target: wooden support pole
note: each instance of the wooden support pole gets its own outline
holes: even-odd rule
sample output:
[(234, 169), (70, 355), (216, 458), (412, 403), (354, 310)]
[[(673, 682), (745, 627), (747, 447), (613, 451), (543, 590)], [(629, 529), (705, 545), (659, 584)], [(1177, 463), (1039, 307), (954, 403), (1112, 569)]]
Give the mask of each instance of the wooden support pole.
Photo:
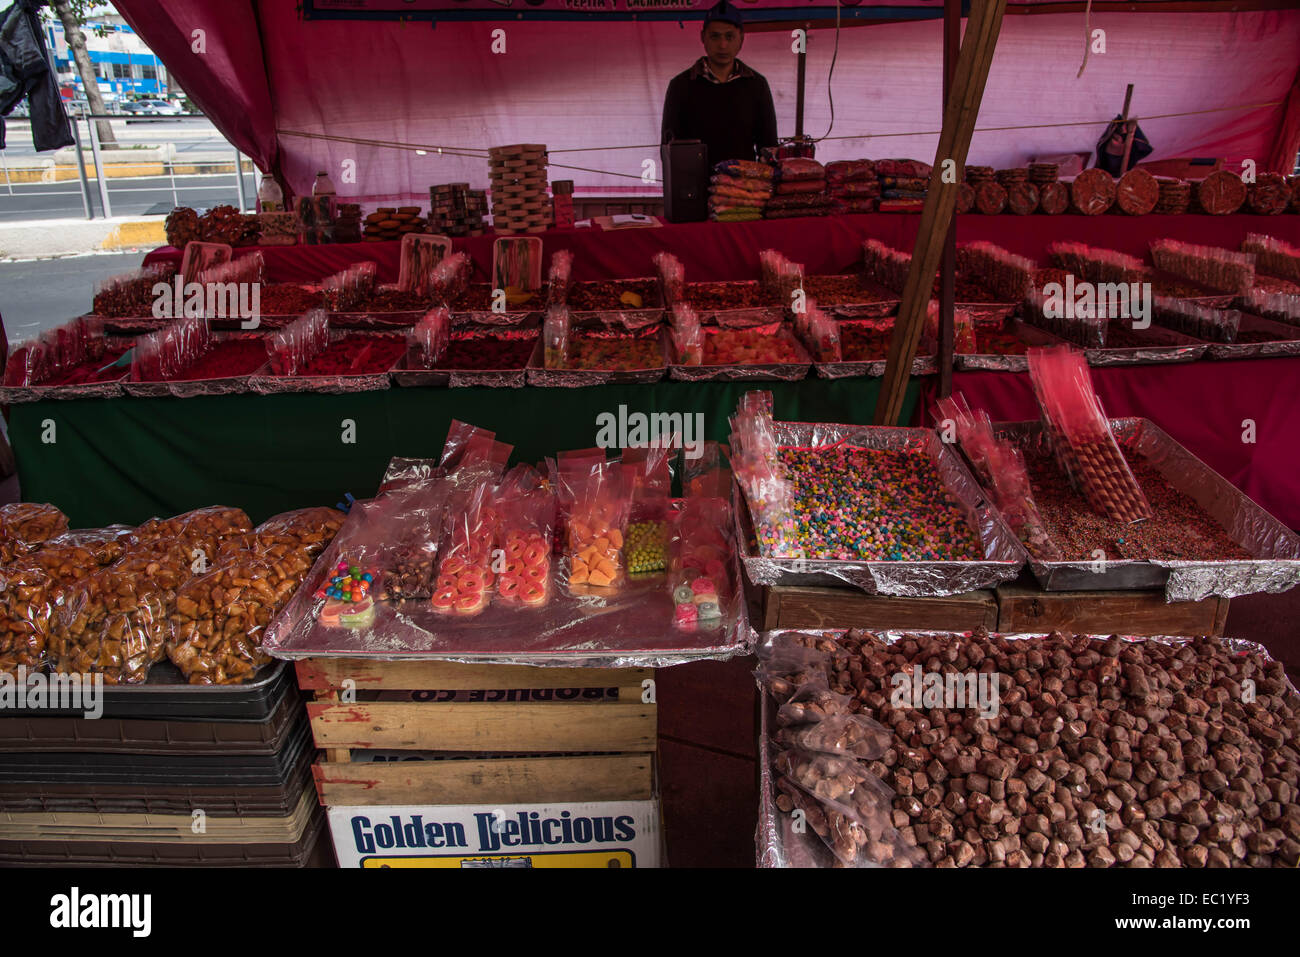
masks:
[(1123, 108), (1121, 129), (1125, 132), (1124, 150), (1118, 176), (1122, 177), (1127, 171), (1136, 129), (1136, 121), (1129, 127), (1129, 115), (1132, 97), (1134, 89), (1134, 84), (1128, 84)]
[[(949, 219), (940, 271), (940, 296), (938, 360), (939, 397), (951, 396), (954, 355), (954, 340), (956, 222), (954, 213)], [(961, 0), (944, 0), (943, 51), (943, 104), (946, 109), (949, 100), (960, 44)], [(958, 179), (962, 178), (961, 171), (957, 171)]]
[(958, 184), (941, 182), (945, 160), (951, 160), (956, 169), (963, 169), (1006, 6), (1006, 0), (979, 0), (973, 4), (965, 36), (958, 58), (929, 184), (920, 219), (917, 238), (897, 320), (892, 335), (884, 379), (873, 418), (876, 425), (897, 425), (902, 409), (913, 360), (924, 323), (933, 279), (941, 258), (947, 228), (955, 208)]

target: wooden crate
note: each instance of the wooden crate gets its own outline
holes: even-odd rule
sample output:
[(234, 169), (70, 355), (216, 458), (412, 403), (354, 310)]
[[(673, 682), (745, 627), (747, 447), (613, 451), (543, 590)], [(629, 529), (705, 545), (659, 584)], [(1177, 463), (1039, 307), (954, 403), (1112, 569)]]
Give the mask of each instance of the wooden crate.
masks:
[[(307, 707), (315, 742), (326, 754), (313, 768), (319, 799), (325, 805), (520, 803), (645, 800), (652, 797), (654, 753), (657, 740), (657, 705), (642, 703), (644, 680), (654, 678), (653, 669), (587, 669), (465, 664), (443, 662), (316, 658), (296, 662), (299, 686), (315, 696)], [(618, 701), (563, 700), (523, 701), (498, 700), (511, 690), (618, 688)], [(353, 762), (351, 752), (358, 749), (420, 750), (467, 753), (472, 756), (423, 761)], [(476, 701), (361, 701), (362, 691), (486, 692)]]
[(763, 630), (792, 629), (841, 629), (857, 627), (878, 630), (898, 629), (967, 631), (982, 627), (994, 631), (998, 622), (997, 603), (992, 591), (978, 591), (947, 597), (921, 598), (874, 596), (850, 587), (775, 586), (764, 588)]
[(963, 632), (981, 627), (1005, 633), (1043, 632), (1059, 629), (1085, 634), (1174, 635), (1223, 635), (1230, 600), (1214, 596), (1200, 601), (1167, 603), (1162, 590), (1136, 591), (1045, 592), (1029, 582), (999, 586), (995, 591), (979, 591), (947, 597), (912, 598), (869, 595), (855, 588), (775, 586), (763, 589), (762, 621), (764, 630), (809, 629), (929, 630)]
[(1176, 636), (1223, 636), (1230, 600), (1216, 596), (1193, 602), (1166, 602), (1162, 590), (1142, 591), (1048, 592), (1023, 584), (1010, 584), (996, 588), (999, 617), (997, 630), (1008, 633), (1066, 630), (1082, 634), (1123, 634), (1137, 636), (1165, 635)]

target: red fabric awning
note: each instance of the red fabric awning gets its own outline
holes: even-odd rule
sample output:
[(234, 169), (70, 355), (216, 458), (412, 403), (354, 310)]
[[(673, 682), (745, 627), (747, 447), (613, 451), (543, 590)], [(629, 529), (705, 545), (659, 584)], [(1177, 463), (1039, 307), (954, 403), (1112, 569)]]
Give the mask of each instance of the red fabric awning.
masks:
[[(552, 179), (574, 179), (579, 189), (639, 184), (646, 159), (656, 162), (659, 119), (666, 84), (701, 53), (695, 24), (675, 21), (513, 21), (511, 9), (499, 6), (500, 22), (403, 23), (365, 20), (305, 20), (290, 0), (118, 0), (117, 7), (225, 135), (264, 169), (277, 169), (293, 192), (307, 192), (317, 170), (329, 170), (341, 197), (368, 203), (426, 203), (429, 184), (462, 181), (487, 186), (486, 147), (516, 142), (546, 143), (552, 150)], [(1082, 78), (1075, 77), (1086, 45), (1082, 11), (1006, 17), (968, 160), (1000, 167), (1019, 165), (1040, 154), (1091, 150), (1106, 123), (1121, 107), (1126, 83), (1135, 83), (1133, 110), (1155, 150), (1150, 159), (1208, 155), (1288, 172), (1300, 142), (1300, 95), (1294, 94), (1300, 65), (1300, 9), (1163, 14), (1093, 10), (1089, 27), (1106, 31), (1106, 53), (1092, 53)], [(835, 125), (817, 152), (822, 160), (893, 156), (933, 157), (940, 121), (941, 26), (932, 19), (841, 31), (833, 78)], [(747, 35), (741, 59), (769, 78), (782, 136), (794, 133), (795, 61), (787, 32), (768, 30)], [(817, 30), (809, 37), (805, 130), (818, 137), (831, 128), (827, 76), (835, 43), (835, 30)], [(867, 0), (866, 6), (938, 9), (940, 1), (883, 3)], [(504, 30), (505, 53), (493, 52), (493, 30)], [(462, 1), (433, 0), (411, 7), (423, 9)], [(207, 52), (194, 51), (201, 30)]]

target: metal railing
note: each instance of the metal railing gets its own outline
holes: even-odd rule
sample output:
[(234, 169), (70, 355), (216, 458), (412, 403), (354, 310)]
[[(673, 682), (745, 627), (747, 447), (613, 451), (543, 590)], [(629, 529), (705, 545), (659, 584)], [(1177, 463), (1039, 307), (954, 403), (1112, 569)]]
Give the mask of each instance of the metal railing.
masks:
[[(40, 189), (39, 196), (81, 196), (84, 216), (89, 220), (94, 219), (97, 205), (104, 219), (113, 217), (111, 194), (170, 192), (173, 207), (182, 205), (179, 192), (216, 192), (225, 194), (220, 201), (227, 201), (231, 195), (231, 184), (227, 182), (213, 185), (178, 184), (176, 167), (194, 165), (190, 163), (179, 163), (165, 155), (160, 164), (168, 182), (168, 187), (150, 186), (110, 186), (100, 141), (97, 120), (112, 120), (136, 123), (144, 118), (134, 114), (92, 114), (78, 109), (70, 114), (70, 124), (77, 161), (79, 190)], [(234, 203), (241, 212), (255, 211), (255, 201), (248, 195), (245, 182), (244, 158), (237, 147), (226, 144), (234, 156)], [(12, 179), (5, 150), (0, 150), (0, 167), (3, 171), (5, 193), (12, 198), (21, 195)], [(93, 192), (88, 174), (83, 136), (87, 134), (90, 142), (91, 161), (94, 168), (95, 188)], [(167, 120), (207, 119), (203, 114), (182, 114), (174, 116), (157, 116), (150, 119)], [(254, 179), (253, 197), (260, 176), (256, 168), (251, 168)], [(14, 117), (7, 122), (20, 128), (24, 118)], [(86, 125), (86, 133), (81, 128), (83, 121)]]

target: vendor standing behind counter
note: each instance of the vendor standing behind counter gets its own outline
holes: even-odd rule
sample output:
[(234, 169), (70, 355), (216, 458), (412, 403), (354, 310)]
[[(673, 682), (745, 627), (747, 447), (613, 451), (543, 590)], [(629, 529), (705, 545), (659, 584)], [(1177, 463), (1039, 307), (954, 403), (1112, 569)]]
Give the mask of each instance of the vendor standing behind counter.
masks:
[(722, 0), (706, 13), (700, 37), (706, 53), (694, 65), (671, 80), (666, 94), (661, 130), (661, 142), (667, 143), (673, 140), (701, 140), (707, 147), (709, 165), (730, 159), (755, 160), (758, 149), (777, 145), (776, 117), (770, 88), (764, 77), (737, 59), (744, 40), (743, 20), (738, 8)]

